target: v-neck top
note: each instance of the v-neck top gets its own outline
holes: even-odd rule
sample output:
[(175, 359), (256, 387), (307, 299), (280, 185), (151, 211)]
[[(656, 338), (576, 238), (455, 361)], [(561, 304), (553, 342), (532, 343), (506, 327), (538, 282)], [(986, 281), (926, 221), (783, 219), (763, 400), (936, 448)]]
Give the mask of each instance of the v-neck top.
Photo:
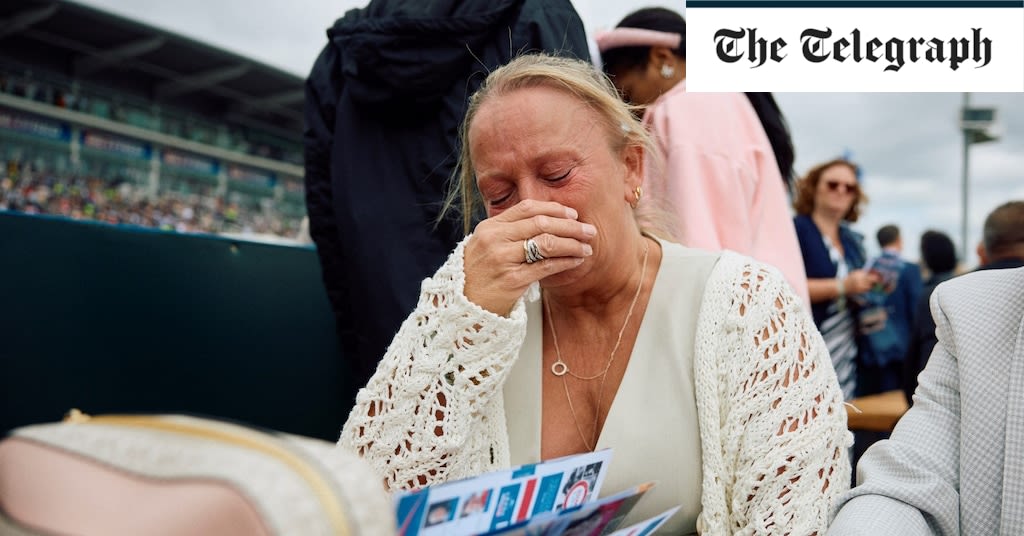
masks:
[[(831, 506), (849, 487), (850, 464), (845, 452), (852, 443), (842, 396), (825, 342), (777, 269), (726, 250), (717, 257), (665, 244), (651, 303), (642, 312), (639, 337), (615, 399), (598, 446), (616, 448), (605, 495), (649, 479), (663, 483), (640, 501), (636, 518), (682, 504), (683, 512), (668, 526), (668, 533), (692, 532), (694, 513), (701, 509), (695, 523), (710, 535), (782, 525), (795, 534), (826, 533)], [(417, 308), (406, 320), (370, 382), (361, 391), (338, 440), (339, 448), (360, 453), (392, 490), (419, 487), (507, 469), (515, 462), (539, 461), (542, 375), (540, 307), (527, 308), (540, 294), (534, 284), (504, 317), (487, 311), (465, 297), (465, 247), (472, 235), (461, 242), (434, 276), (425, 280)], [(555, 391), (548, 407), (562, 402)], [(523, 348), (531, 320), (529, 344)]]
[[(702, 460), (694, 382), (694, 355), (697, 320), (707, 281), (720, 255), (660, 240), (663, 256), (629, 362), (602, 429), (595, 449), (612, 448), (613, 454), (601, 495), (607, 496), (648, 481), (658, 483), (641, 500), (619, 527), (626, 527), (681, 504), (680, 510), (659, 530), (658, 534), (696, 534), (696, 521), (701, 509)], [(527, 335), (503, 389), (503, 395), (509, 437), (511, 464), (540, 462), (542, 402), (542, 375), (550, 372), (542, 365), (543, 315), (541, 300), (527, 303)]]

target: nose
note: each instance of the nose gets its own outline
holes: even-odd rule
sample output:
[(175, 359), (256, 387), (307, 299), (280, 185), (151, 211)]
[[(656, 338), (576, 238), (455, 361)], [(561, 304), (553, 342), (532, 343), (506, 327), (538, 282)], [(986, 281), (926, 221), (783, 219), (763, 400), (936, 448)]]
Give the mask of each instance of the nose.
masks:
[(539, 179), (531, 178), (526, 178), (521, 180), (518, 186), (518, 192), (521, 201), (527, 199), (541, 201), (546, 201), (550, 200), (550, 193), (548, 188), (546, 188), (541, 184)]

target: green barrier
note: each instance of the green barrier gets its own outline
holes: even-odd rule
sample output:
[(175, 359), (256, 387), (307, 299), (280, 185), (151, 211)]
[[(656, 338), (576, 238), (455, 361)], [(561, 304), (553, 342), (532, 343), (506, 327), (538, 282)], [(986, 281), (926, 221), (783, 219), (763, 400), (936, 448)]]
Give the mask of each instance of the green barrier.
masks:
[(335, 441), (355, 393), (347, 381), (347, 368), (336, 346), (333, 319), (322, 285), (315, 251), (311, 248), (272, 245), (19, 214), (0, 212), (0, 433), (25, 424), (58, 420), (72, 406), (93, 414), (116, 412), (180, 412), (233, 419), (264, 427)]

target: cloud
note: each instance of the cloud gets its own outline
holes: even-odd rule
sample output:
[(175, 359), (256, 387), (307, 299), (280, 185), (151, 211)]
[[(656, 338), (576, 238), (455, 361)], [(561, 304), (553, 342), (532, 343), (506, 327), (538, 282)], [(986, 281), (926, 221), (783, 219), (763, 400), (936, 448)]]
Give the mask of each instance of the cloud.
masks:
[[(869, 237), (867, 248), (876, 250), (872, 234), (884, 223), (896, 223), (903, 227), (907, 255), (916, 259), (918, 238), (925, 229), (933, 228), (947, 232), (957, 243), (961, 243), (963, 143), (957, 120), (964, 95), (958, 93), (854, 94), (849, 93), (809, 94), (775, 94), (790, 124), (797, 156), (796, 167), (799, 173), (820, 162), (839, 156), (847, 149), (864, 171), (864, 187), (871, 200), (863, 218), (855, 227)], [(968, 265), (977, 264), (972, 247), (981, 238), (981, 225), (986, 215), (998, 205), (1012, 199), (1022, 199), (1024, 192), (1024, 94), (971, 94), (971, 106), (995, 106), (1003, 131), (999, 141), (971, 145), (969, 154)]]
[(350, 0), (294, 0), (287, 2), (253, 2), (249, 0), (178, 0), (171, 2), (160, 0), (78, 0), (81, 3), (116, 13), (255, 59), (299, 76), (307, 74), (319, 52), (327, 42), (326, 29), (347, 10), (367, 3)]

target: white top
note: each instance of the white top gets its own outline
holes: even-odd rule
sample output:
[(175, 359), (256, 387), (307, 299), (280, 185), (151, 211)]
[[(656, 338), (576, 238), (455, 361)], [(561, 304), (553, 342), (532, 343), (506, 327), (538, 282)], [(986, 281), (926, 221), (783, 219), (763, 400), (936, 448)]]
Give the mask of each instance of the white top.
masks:
[[(605, 421), (596, 449), (613, 448), (613, 454), (602, 495), (608, 495), (650, 480), (658, 484), (639, 501), (622, 526), (648, 519), (678, 504), (683, 506), (658, 532), (666, 534), (687, 534), (696, 531), (696, 519), (701, 510), (701, 452), (693, 371), (693, 356), (697, 315), (706, 282), (720, 255), (662, 242), (663, 257), (626, 371)], [(513, 465), (535, 462), (540, 459), (542, 375), (551, 372), (542, 365), (543, 320), (541, 302), (528, 302), (526, 338), (504, 388), (504, 397)]]
[[(810, 315), (776, 269), (728, 251), (716, 257), (663, 242), (664, 257), (631, 361), (597, 446), (615, 448), (605, 492), (610, 494), (658, 474), (657, 496), (645, 497), (638, 506), (655, 513), (682, 502), (684, 510), (672, 524), (683, 531), (696, 527), (705, 534), (762, 533), (823, 534), (833, 500), (848, 487), (851, 473), (846, 449), (852, 444), (842, 398), (827, 351)], [(370, 382), (359, 393), (338, 444), (365, 457), (391, 488), (412, 488), (511, 467), (513, 462), (534, 461), (539, 453), (539, 382), (533, 379), (535, 396), (515, 396), (505, 386), (540, 368), (539, 330), (528, 337), (529, 317), (541, 318), (535, 303), (539, 296), (536, 285), (518, 301), (507, 318), (490, 313), (464, 298), (463, 241), (433, 277), (425, 279), (417, 308), (404, 323)], [(699, 489), (700, 513), (696, 521), (694, 499)], [(699, 432), (700, 448), (693, 441)]]

